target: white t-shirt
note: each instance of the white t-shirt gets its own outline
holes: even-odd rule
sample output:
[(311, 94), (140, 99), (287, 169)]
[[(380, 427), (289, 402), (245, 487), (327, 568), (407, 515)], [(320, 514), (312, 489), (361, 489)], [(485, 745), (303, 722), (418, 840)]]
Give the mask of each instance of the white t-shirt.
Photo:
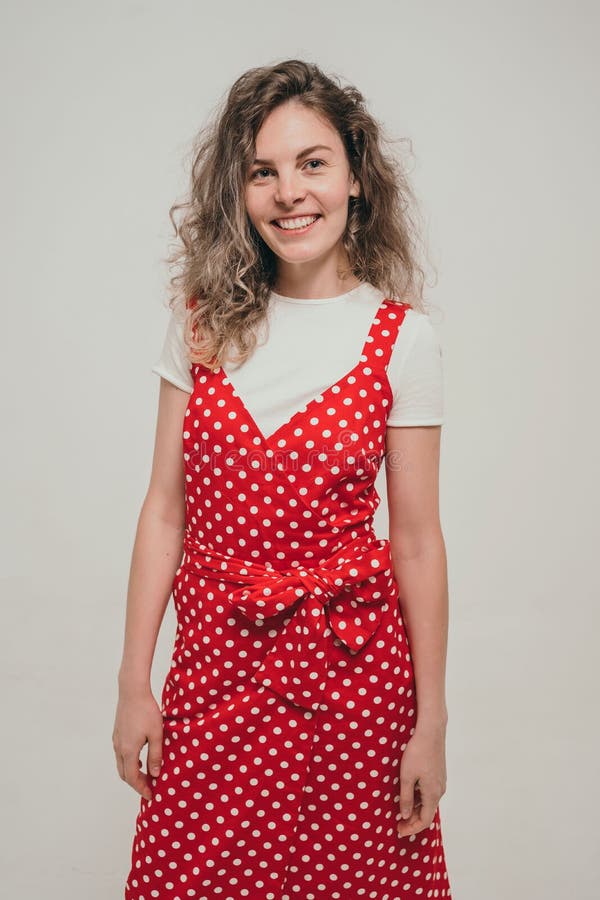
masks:
[[(288, 298), (274, 292), (270, 295), (266, 319), (258, 333), (258, 344), (252, 356), (239, 366), (224, 363), (223, 368), (247, 409), (265, 436), (270, 435), (296, 412), (353, 368), (359, 359), (371, 325), (384, 294), (371, 284), (364, 282), (351, 291), (333, 298), (315, 299)], [(443, 425), (443, 379), (441, 346), (428, 315), (408, 308), (394, 345), (387, 373), (393, 393), (393, 401), (387, 421), (387, 426)], [(193, 380), (183, 338), (183, 313), (171, 312), (161, 355), (151, 370), (187, 392), (193, 391)]]

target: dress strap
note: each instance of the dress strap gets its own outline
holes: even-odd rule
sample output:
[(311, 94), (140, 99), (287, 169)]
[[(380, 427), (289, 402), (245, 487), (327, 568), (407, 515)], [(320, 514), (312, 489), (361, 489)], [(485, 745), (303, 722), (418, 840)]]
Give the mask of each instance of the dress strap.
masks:
[(390, 298), (384, 298), (381, 303), (373, 321), (363, 349), (361, 361), (378, 370), (386, 372), (389, 364), (398, 333), (410, 304), (394, 300)]

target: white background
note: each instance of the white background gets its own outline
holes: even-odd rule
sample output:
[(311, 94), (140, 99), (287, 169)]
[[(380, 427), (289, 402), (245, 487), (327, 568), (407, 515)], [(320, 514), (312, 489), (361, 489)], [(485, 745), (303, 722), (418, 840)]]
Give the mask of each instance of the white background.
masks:
[[(392, 136), (411, 137), (415, 159), (412, 179), (426, 218), (430, 257), (439, 277), (429, 295), (443, 347), (446, 421), (442, 431), (441, 512), (449, 562), (450, 624), (448, 667), (447, 791), (440, 805), (453, 900), (590, 900), (598, 896), (597, 636), (598, 632), (598, 286), (599, 136), (598, 5), (591, 2), (295, 2), (4, 2), (1, 8), (3, 330), (2, 648), (3, 726), (1, 870), (4, 896), (22, 900), (121, 900), (139, 798), (117, 775), (111, 741), (124, 620), (126, 584), (136, 522), (150, 472), (159, 380), (150, 370), (161, 349), (166, 322), (168, 208), (185, 188), (184, 156), (197, 129), (243, 70), (292, 57), (306, 58), (356, 84)], [(159, 692), (168, 664), (176, 622), (169, 607), (157, 649), (153, 682)], [(382, 504), (375, 520), (385, 534), (387, 512)]]

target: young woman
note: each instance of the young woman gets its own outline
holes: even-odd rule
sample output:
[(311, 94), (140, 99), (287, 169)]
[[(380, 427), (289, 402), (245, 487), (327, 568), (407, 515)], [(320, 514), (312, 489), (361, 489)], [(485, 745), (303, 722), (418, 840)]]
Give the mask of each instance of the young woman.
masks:
[[(133, 550), (113, 744), (119, 776), (141, 794), (125, 896), (129, 900), (201, 898), (280, 900), (323, 898), (450, 898), (438, 803), (445, 790), (447, 591), (445, 548), (438, 515), (438, 469), (442, 417), (441, 352), (422, 302), (423, 271), (417, 261), (412, 195), (399, 161), (384, 152), (382, 132), (358, 92), (301, 60), (249, 70), (235, 82), (220, 113), (195, 148), (190, 196), (176, 230), (181, 242), (168, 330), (156, 371), (161, 377), (154, 461)], [(159, 707), (150, 690), (150, 669), (159, 628), (171, 592), (178, 618), (174, 650)], [(379, 498), (373, 482), (385, 458), (390, 539), (377, 539), (372, 525)], [(147, 742), (147, 772), (138, 757)]]

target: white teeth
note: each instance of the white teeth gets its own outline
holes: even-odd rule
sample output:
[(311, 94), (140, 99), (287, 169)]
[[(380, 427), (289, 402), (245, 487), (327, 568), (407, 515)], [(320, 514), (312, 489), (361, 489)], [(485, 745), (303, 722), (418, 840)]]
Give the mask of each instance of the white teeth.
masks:
[(275, 220), (278, 225), (282, 228), (288, 230), (305, 227), (315, 221), (319, 217), (315, 215), (316, 216), (282, 220)]

